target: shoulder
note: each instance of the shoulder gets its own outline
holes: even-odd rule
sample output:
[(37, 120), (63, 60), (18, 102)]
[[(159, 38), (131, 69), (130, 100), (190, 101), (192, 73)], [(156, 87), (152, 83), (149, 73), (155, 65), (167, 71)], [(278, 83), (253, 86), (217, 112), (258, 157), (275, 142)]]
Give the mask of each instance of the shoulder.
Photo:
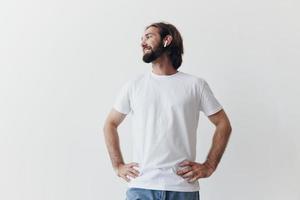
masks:
[(139, 84), (140, 83), (145, 81), (147, 77), (147, 73), (141, 73), (134, 76), (134, 77), (128, 80), (126, 84), (130, 85), (131, 87), (135, 87), (134, 86)]
[(192, 83), (196, 86), (200, 88), (200, 89), (204, 87), (206, 84), (207, 86), (207, 82), (206, 79), (203, 78), (203, 77), (196, 75), (190, 74), (185, 72), (181, 72), (182, 76), (185, 79)]
[(130, 80), (125, 81), (124, 85), (123, 83), (123, 88), (125, 88), (130, 91), (131, 91), (142, 82), (144, 82), (144, 81), (146, 78), (147, 74), (145, 73), (141, 73), (134, 76), (135, 77), (128, 79)]

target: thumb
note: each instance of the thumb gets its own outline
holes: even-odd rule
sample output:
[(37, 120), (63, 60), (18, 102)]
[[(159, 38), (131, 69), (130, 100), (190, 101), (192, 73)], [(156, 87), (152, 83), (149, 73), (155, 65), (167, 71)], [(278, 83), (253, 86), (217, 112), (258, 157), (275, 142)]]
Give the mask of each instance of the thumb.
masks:
[(187, 160), (182, 161), (184, 162), (179, 163), (179, 165), (180, 167), (187, 166), (191, 165), (193, 163)]
[(139, 164), (135, 162), (134, 162), (127, 164), (131, 167), (135, 166), (139, 166)]

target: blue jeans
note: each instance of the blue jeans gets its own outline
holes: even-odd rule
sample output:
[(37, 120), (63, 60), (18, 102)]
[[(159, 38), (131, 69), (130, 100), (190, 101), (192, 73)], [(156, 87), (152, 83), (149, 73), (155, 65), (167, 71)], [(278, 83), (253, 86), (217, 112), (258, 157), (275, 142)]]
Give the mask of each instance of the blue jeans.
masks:
[(156, 190), (137, 188), (128, 188), (126, 192), (126, 200), (199, 200), (199, 191), (191, 192), (182, 192), (172, 191)]

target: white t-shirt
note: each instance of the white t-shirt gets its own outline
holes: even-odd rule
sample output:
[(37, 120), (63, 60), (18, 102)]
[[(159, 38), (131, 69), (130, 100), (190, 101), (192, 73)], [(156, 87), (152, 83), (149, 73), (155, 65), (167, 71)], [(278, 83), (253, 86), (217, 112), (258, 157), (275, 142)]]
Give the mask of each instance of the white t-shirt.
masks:
[(158, 190), (181, 191), (196, 191), (200, 190), (198, 181), (190, 183), (176, 174), (176, 165), (184, 160), (196, 161), (196, 153), (197, 129), (200, 111), (201, 111), (207, 116), (211, 115), (221, 110), (222, 107), (214, 95), (206, 81), (203, 79), (180, 71), (171, 75), (158, 75), (151, 71), (138, 76), (134, 79), (127, 82), (120, 91), (114, 103), (114, 109), (124, 114), (131, 114), (131, 119), (132, 123), (131, 127), (133, 151), (133, 162), (139, 163), (139, 169), (140, 175), (129, 182), (127, 187), (133, 187)]

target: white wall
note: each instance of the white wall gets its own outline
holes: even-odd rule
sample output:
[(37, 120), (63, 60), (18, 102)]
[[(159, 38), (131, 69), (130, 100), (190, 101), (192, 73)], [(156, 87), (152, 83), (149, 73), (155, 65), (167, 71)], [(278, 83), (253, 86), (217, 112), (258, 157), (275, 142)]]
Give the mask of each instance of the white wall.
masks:
[[(299, 128), (300, 116), (299, 112), (300, 92), (299, 85), (300, 47), (299, 0), (209, 1), (119, 1), (79, 0), (75, 1), (65, 0), (40, 1), (36, 0), (11, 0), (0, 2), (0, 160), (0, 199), (13, 200), (67, 200), (125, 199), (126, 182), (115, 176), (105, 146), (102, 130), (104, 120), (111, 107), (117, 92), (124, 82), (138, 74), (150, 69), (151, 65), (144, 64), (141, 59), (140, 38), (144, 28), (149, 23), (163, 20), (175, 24), (181, 32), (184, 39), (185, 52), (183, 65), (180, 70), (206, 79), (229, 115), (233, 128), (231, 140), (217, 172), (209, 179), (201, 180), (201, 198), (207, 200), (279, 200), (283, 199), (300, 200), (300, 142)], [(214, 126), (202, 115), (199, 124), (198, 160), (202, 161), (208, 150)], [(129, 163), (131, 157), (129, 116), (120, 127), (121, 146), (125, 160)]]

